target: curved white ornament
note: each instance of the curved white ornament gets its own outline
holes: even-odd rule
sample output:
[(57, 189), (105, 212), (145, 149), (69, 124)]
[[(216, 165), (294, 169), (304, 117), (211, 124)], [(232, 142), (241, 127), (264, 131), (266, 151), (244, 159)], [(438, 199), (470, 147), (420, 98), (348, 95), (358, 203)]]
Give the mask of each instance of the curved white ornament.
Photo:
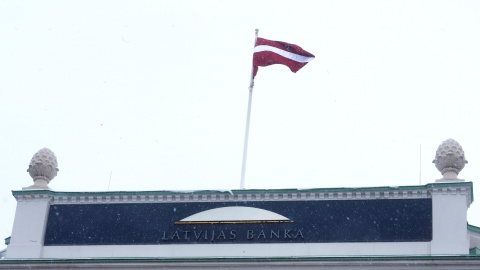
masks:
[(175, 224), (200, 223), (240, 223), (263, 222), (292, 222), (287, 218), (279, 214), (266, 210), (258, 208), (251, 207), (233, 206), (228, 207), (224, 207), (207, 210), (190, 216), (183, 219)]

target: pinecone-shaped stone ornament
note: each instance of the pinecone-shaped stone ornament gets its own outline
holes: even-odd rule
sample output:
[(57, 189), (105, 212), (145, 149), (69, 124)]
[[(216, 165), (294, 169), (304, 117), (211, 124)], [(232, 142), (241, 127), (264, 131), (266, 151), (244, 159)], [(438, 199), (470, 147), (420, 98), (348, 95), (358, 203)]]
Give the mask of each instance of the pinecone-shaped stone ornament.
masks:
[(48, 185), (53, 178), (57, 175), (58, 169), (58, 165), (57, 160), (55, 154), (51, 150), (47, 148), (43, 148), (33, 155), (27, 171), (33, 179), (34, 184), (28, 187), (23, 188), (24, 190), (29, 189), (43, 189), (50, 190)]
[(458, 179), (458, 174), (464, 167), (468, 162), (465, 158), (464, 152), (462, 148), (458, 142), (452, 139), (448, 139), (441, 143), (436, 152), (436, 156), (433, 162), (438, 170), (443, 174), (443, 178), (436, 180), (436, 182), (452, 182), (465, 181), (462, 179)]

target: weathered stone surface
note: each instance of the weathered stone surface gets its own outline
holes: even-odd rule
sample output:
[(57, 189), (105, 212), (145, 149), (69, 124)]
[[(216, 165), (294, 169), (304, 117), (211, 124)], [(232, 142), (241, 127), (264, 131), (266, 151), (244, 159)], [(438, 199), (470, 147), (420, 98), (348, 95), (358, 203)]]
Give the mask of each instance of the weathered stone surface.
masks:
[(457, 177), (459, 173), (464, 167), (468, 162), (465, 158), (465, 155), (463, 149), (460, 144), (456, 141), (452, 139), (448, 139), (441, 143), (436, 152), (435, 158), (433, 162), (438, 170), (442, 173), (443, 177), (442, 179), (438, 179), (437, 182), (442, 182), (463, 181)]
[(50, 189), (47, 184), (57, 175), (58, 169), (58, 165), (57, 160), (55, 155), (49, 148), (44, 148), (35, 153), (30, 162), (29, 167), (27, 170), (35, 183), (31, 186), (22, 189)]

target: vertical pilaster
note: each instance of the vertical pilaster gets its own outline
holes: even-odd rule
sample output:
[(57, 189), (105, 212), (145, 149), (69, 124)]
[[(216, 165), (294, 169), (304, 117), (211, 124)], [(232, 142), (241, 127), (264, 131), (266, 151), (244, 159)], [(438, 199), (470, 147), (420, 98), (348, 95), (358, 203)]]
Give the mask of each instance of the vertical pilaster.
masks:
[(17, 204), (10, 243), (7, 248), (6, 258), (41, 258), (43, 243), (51, 197), (46, 194), (36, 194), (31, 196), (27, 195), (23, 196), (17, 196)]
[(434, 188), (432, 191), (433, 239), (431, 243), (431, 255), (469, 255), (469, 242), (467, 234), (467, 210), (468, 208), (466, 196), (471, 196), (467, 193), (465, 188), (453, 188), (444, 187), (440, 188)]

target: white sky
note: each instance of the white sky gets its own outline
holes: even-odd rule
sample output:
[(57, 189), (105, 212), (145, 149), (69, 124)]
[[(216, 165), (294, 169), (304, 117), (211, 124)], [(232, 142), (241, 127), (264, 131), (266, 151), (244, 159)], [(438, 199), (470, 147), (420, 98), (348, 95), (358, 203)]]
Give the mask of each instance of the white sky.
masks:
[[(33, 184), (26, 170), (33, 154), (44, 146), (52, 149), (57, 156), (60, 171), (49, 187), (58, 191), (235, 189), (239, 188), (249, 84), (255, 28), (260, 28), (259, 37), (297, 44), (317, 57), (295, 75), (285, 66), (261, 67), (255, 81), (245, 188), (297, 188), (419, 185), (421, 144), (421, 166), (422, 184), (432, 183), (441, 176), (432, 163), (437, 146), (446, 138), (453, 138), (463, 146), (469, 163), (458, 177), (474, 182), (475, 197), (480, 196), (480, 130), (478, 126), (480, 81), (480, 1), (470, 1), (177, 1), (0, 1), (0, 108), (1, 140), (0, 238), (10, 237), (16, 202), (10, 192)], [(469, 224), (480, 226), (480, 202), (474, 202), (468, 213)]]

